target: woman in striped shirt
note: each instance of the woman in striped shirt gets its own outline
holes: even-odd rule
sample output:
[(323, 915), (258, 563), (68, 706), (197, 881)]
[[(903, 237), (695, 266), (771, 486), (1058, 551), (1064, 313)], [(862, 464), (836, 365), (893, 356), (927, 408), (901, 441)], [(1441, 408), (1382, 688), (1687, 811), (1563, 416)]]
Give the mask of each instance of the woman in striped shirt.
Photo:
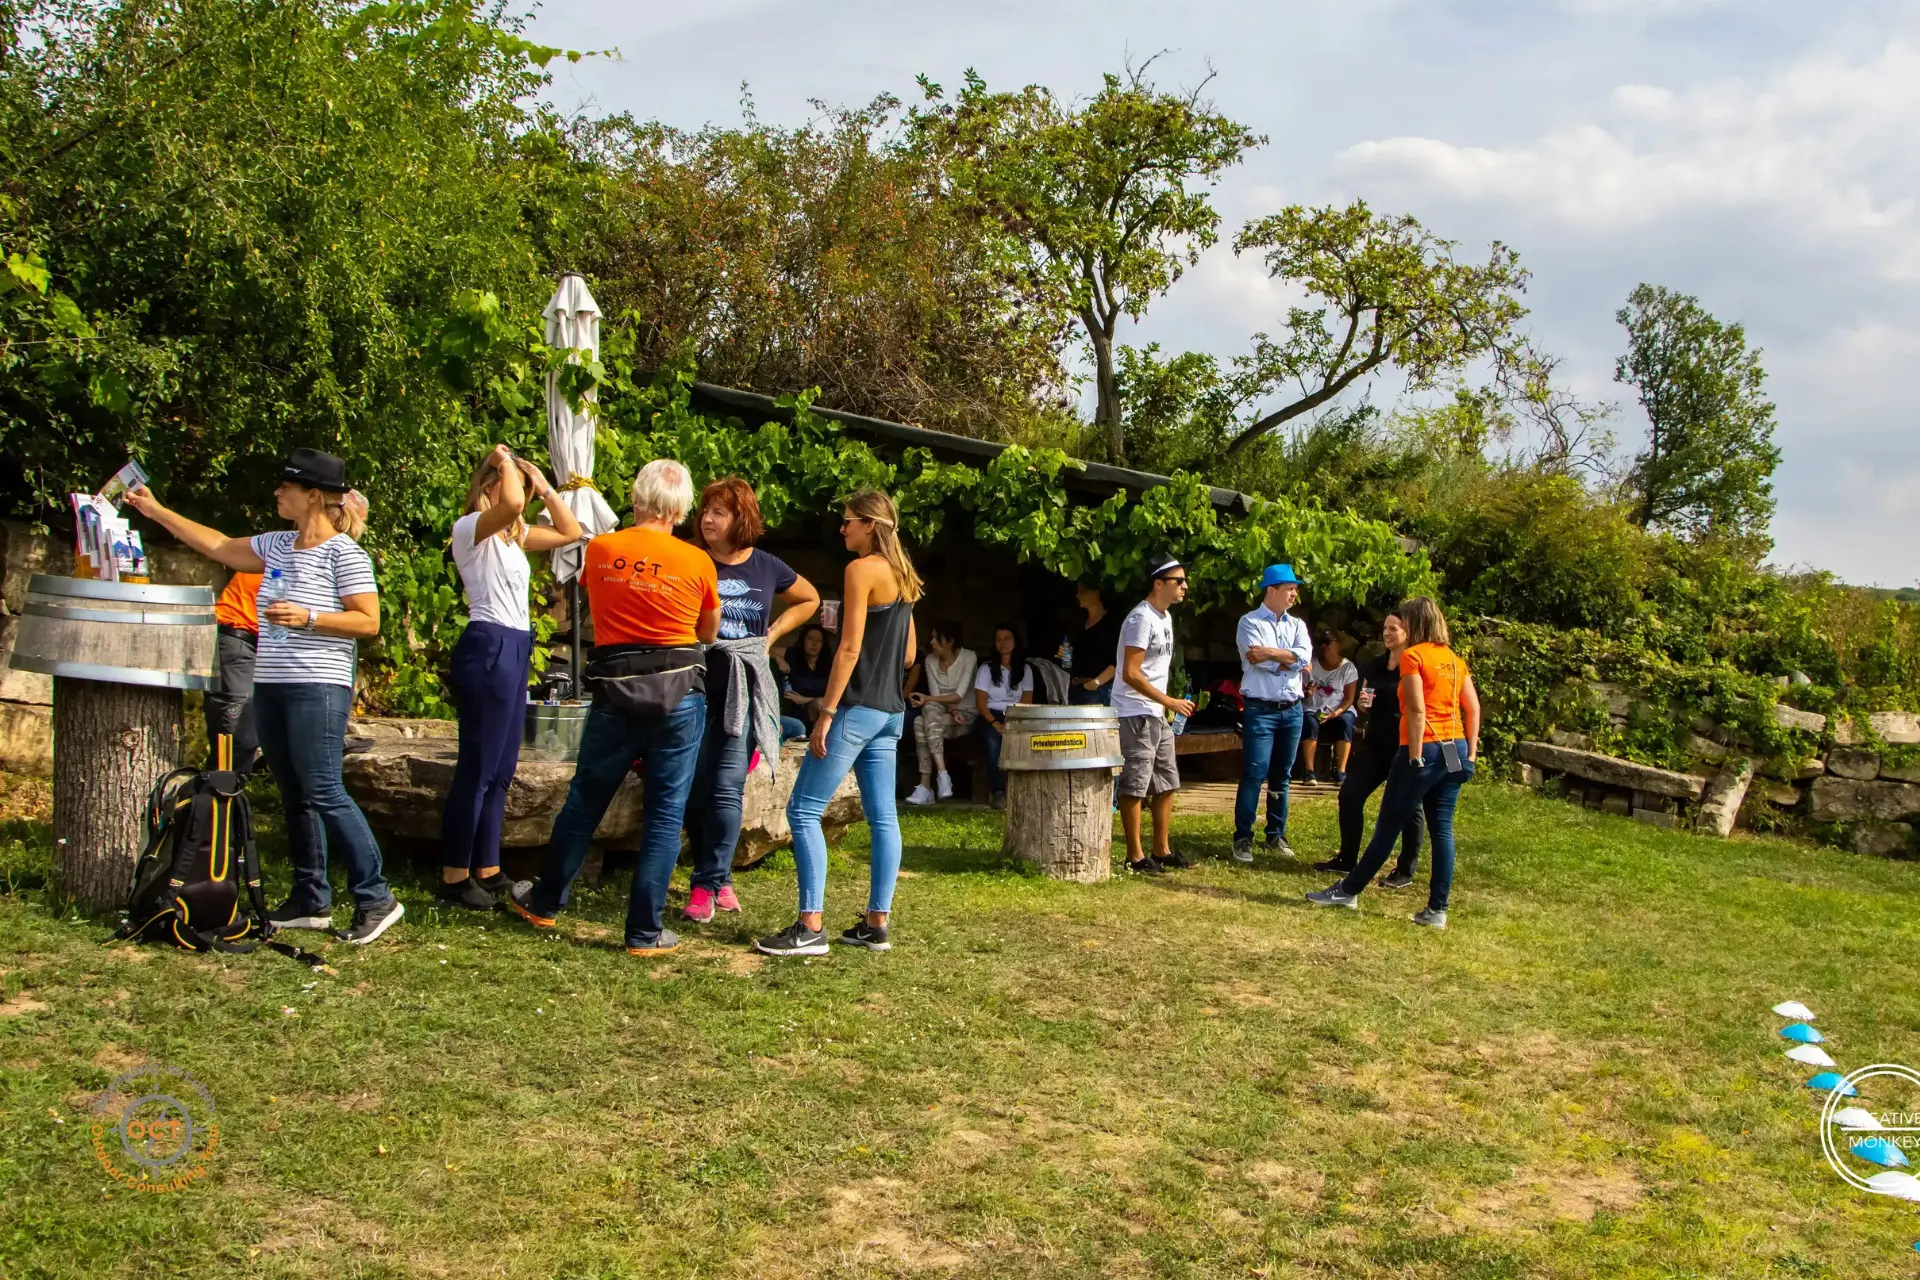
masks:
[(294, 449), (275, 493), (277, 512), (295, 528), (245, 537), (230, 537), (169, 510), (145, 487), (129, 492), (129, 503), (192, 549), (237, 571), (264, 574), (258, 602), (261, 629), (255, 667), (253, 699), (257, 734), (283, 800), (294, 876), (292, 895), (268, 917), (278, 927), (331, 929), (328, 853), (343, 855), (356, 908), (346, 941), (370, 944), (405, 913), (385, 882), (380, 851), (363, 814), (344, 788), (341, 767), (346, 725), (353, 698), (357, 638), (375, 638), (380, 630), (377, 591), (370, 559), (356, 540), (365, 527), (365, 502), (347, 486), (344, 461), (320, 450)]

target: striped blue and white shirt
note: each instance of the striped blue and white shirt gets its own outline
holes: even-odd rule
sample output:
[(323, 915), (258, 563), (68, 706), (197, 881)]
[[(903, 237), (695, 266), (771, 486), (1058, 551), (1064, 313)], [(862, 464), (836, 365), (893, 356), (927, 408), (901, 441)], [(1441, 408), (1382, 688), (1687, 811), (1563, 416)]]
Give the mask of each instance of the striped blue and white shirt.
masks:
[(286, 600), (321, 613), (344, 612), (342, 597), (378, 591), (369, 555), (351, 538), (342, 533), (311, 549), (295, 550), (296, 531), (287, 530), (255, 535), (249, 542), (265, 567), (256, 603), (262, 618), (253, 678), (256, 684), (333, 684), (354, 687), (356, 643), (352, 638), (329, 636), (291, 628), (277, 638), (265, 617), (273, 571), (278, 569), (287, 583)]

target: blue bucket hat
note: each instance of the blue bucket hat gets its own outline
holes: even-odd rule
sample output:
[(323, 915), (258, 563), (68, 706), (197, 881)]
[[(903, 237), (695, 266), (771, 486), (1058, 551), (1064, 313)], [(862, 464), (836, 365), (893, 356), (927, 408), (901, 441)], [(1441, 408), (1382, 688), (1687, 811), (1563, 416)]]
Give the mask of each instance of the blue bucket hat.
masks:
[(1286, 584), (1299, 584), (1301, 580), (1296, 575), (1291, 565), (1283, 563), (1268, 566), (1263, 573), (1260, 584), (1263, 591), (1274, 586)]

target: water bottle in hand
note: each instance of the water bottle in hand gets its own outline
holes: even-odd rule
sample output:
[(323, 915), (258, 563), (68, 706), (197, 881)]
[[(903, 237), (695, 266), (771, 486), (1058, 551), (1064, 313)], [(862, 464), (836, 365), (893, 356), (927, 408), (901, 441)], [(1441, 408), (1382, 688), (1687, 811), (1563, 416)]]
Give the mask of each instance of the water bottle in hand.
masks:
[[(270, 570), (267, 578), (263, 585), (258, 597), (263, 615), (267, 606), (285, 600), (288, 594), (288, 584), (281, 569), (275, 568)], [(271, 622), (265, 622), (266, 633), (275, 640), (283, 640), (287, 638), (288, 633), (285, 627)]]

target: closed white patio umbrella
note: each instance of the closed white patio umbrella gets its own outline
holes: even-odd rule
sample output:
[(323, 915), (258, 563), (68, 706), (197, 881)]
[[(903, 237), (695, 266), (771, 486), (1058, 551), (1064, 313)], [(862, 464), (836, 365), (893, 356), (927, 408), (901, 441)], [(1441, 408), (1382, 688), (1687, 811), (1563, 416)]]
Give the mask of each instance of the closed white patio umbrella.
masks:
[[(577, 516), (586, 538), (618, 528), (618, 518), (592, 482), (595, 451), (594, 392), (588, 391), (576, 413), (558, 384), (558, 376), (549, 374), (547, 389), (549, 451), (560, 499)], [(583, 277), (570, 272), (561, 278), (556, 291), (544, 310), (547, 344), (569, 353), (570, 364), (598, 358), (600, 313)], [(551, 552), (555, 580), (573, 585), (570, 604), (573, 621), (572, 665), (570, 670), (577, 697), (581, 689), (581, 607), (578, 577), (583, 558), (582, 544)]]

